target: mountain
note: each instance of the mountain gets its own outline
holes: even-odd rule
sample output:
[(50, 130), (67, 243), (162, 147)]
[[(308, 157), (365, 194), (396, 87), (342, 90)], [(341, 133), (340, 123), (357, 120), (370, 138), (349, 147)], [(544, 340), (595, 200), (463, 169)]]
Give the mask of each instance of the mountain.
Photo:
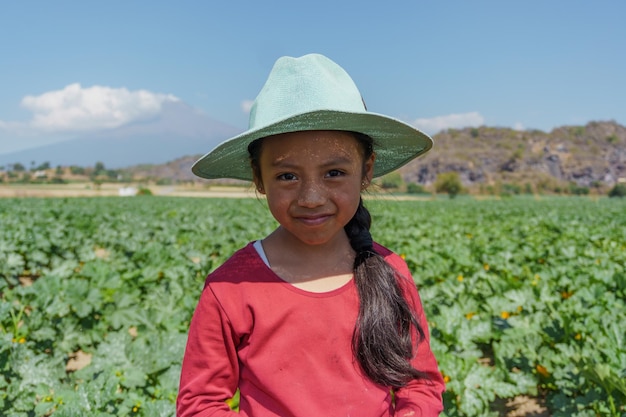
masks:
[(611, 186), (618, 182), (626, 182), (626, 127), (612, 121), (606, 122), (593, 121), (584, 126), (561, 126), (548, 133), (537, 130), (519, 131), (506, 128), (485, 127), (447, 130), (434, 136), (435, 145), (429, 153), (401, 168), (400, 172), (406, 182), (413, 182), (424, 185), (434, 184), (438, 174), (454, 171), (458, 173), (463, 184), (470, 187), (491, 187), (509, 183), (524, 186), (531, 186), (539, 190), (553, 191), (570, 184), (585, 187)]
[(26, 150), (0, 155), (0, 166), (19, 162), (28, 167), (32, 160), (38, 164), (49, 162), (51, 166), (63, 165), (92, 166), (97, 162), (103, 162), (107, 168), (119, 168), (142, 164), (161, 164), (186, 155), (203, 154), (225, 139), (238, 134), (241, 130), (214, 120), (207, 115), (181, 102), (165, 103), (159, 118), (126, 126), (100, 133), (92, 134), (66, 141)]

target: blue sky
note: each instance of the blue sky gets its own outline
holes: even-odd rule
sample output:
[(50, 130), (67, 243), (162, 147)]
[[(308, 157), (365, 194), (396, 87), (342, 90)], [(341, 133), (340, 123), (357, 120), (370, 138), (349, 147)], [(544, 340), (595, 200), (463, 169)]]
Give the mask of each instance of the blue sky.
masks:
[(312, 52), (325, 54), (345, 68), (355, 80), (370, 110), (394, 116), (434, 134), (442, 128), (484, 125), (548, 131), (561, 125), (581, 125), (593, 120), (613, 120), (626, 125), (626, 2), (622, 1), (397, 1), (175, 1), (0, 1), (0, 154), (155, 119), (167, 101), (184, 102), (190, 109), (240, 129), (247, 128), (247, 108), (260, 89), (277, 57), (284, 55), (298, 56)]

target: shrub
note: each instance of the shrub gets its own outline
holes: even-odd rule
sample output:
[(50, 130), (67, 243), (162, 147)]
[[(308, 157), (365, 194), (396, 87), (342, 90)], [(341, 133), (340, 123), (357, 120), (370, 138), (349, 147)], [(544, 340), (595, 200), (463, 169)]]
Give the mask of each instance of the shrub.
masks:
[(381, 187), (384, 189), (396, 189), (402, 187), (404, 182), (399, 172), (393, 172), (383, 176), (381, 179)]
[(584, 135), (586, 133), (586, 129), (585, 126), (573, 126), (569, 128), (570, 135), (571, 134), (579, 137)]
[(532, 184), (528, 183), (526, 183), (524, 187), (524, 193), (527, 194), (533, 194), (533, 189)]
[(43, 171), (47, 170), (51, 168), (50, 163), (47, 161), (32, 169), (34, 171)]
[(447, 172), (438, 175), (436, 180), (435, 185), (436, 192), (440, 192), (447, 193), (451, 199), (453, 198), (461, 192), (462, 186), (460, 178), (458, 172)]
[(70, 169), (71, 174), (76, 175), (83, 175), (85, 174), (85, 170), (83, 167), (77, 166), (71, 166)]
[(160, 178), (156, 180), (156, 185), (171, 185), (174, 183), (172, 179), (170, 178)]
[(626, 184), (622, 183), (618, 184), (617, 184), (609, 191), (608, 196), (611, 197), (626, 197)]
[(25, 171), (23, 174), (21, 179), (20, 182), (25, 183), (30, 183), (32, 179), (32, 175), (28, 172)]
[(522, 188), (519, 184), (515, 184), (506, 183), (502, 185), (502, 193), (503, 193), (510, 195), (517, 195), (521, 194)]
[(419, 184), (415, 183), (410, 183), (408, 184), (407, 185), (407, 193), (412, 194), (426, 194), (426, 192), (423, 186)]
[(588, 187), (584, 186), (580, 186), (572, 182), (569, 186), (569, 190), (570, 194), (575, 195), (588, 195), (590, 191)]

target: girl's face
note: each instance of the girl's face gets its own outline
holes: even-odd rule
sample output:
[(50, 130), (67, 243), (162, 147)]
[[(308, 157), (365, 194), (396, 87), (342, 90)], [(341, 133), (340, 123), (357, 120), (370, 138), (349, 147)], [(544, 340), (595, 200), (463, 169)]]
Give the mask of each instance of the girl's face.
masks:
[(338, 238), (346, 238), (343, 228), (355, 214), (360, 200), (360, 192), (364, 187), (363, 183), (368, 184), (373, 175), (374, 154), (364, 161), (364, 151), (359, 143), (351, 133), (339, 131), (304, 131), (277, 135), (263, 139), (259, 161), (259, 170), (261, 178), (255, 178), (255, 182), (260, 191), (267, 196), (269, 209), (284, 230), (303, 243), (310, 245), (320, 245), (331, 242)]

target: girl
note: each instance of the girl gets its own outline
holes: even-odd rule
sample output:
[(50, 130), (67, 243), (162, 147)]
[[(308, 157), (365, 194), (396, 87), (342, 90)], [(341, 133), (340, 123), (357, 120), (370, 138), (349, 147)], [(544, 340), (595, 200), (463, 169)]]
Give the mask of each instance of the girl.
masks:
[(405, 262), (393, 252), (373, 242), (369, 231), (371, 218), (360, 197), (373, 178), (394, 170), (432, 148), (432, 139), (403, 122), (367, 111), (360, 93), (347, 73), (328, 58), (313, 53), (300, 58), (280, 57), (251, 109), (249, 130), (225, 142), (197, 161), (192, 170), (198, 177), (252, 180), (260, 193), (266, 196), (269, 209), (280, 225), (266, 238), (248, 244), (208, 276), (190, 327), (177, 402), (177, 416), (236, 416), (224, 402), (240, 390), (240, 415), (253, 417), (436, 416), (442, 411), (443, 381), (429, 345), (427, 324), (416, 288)]

